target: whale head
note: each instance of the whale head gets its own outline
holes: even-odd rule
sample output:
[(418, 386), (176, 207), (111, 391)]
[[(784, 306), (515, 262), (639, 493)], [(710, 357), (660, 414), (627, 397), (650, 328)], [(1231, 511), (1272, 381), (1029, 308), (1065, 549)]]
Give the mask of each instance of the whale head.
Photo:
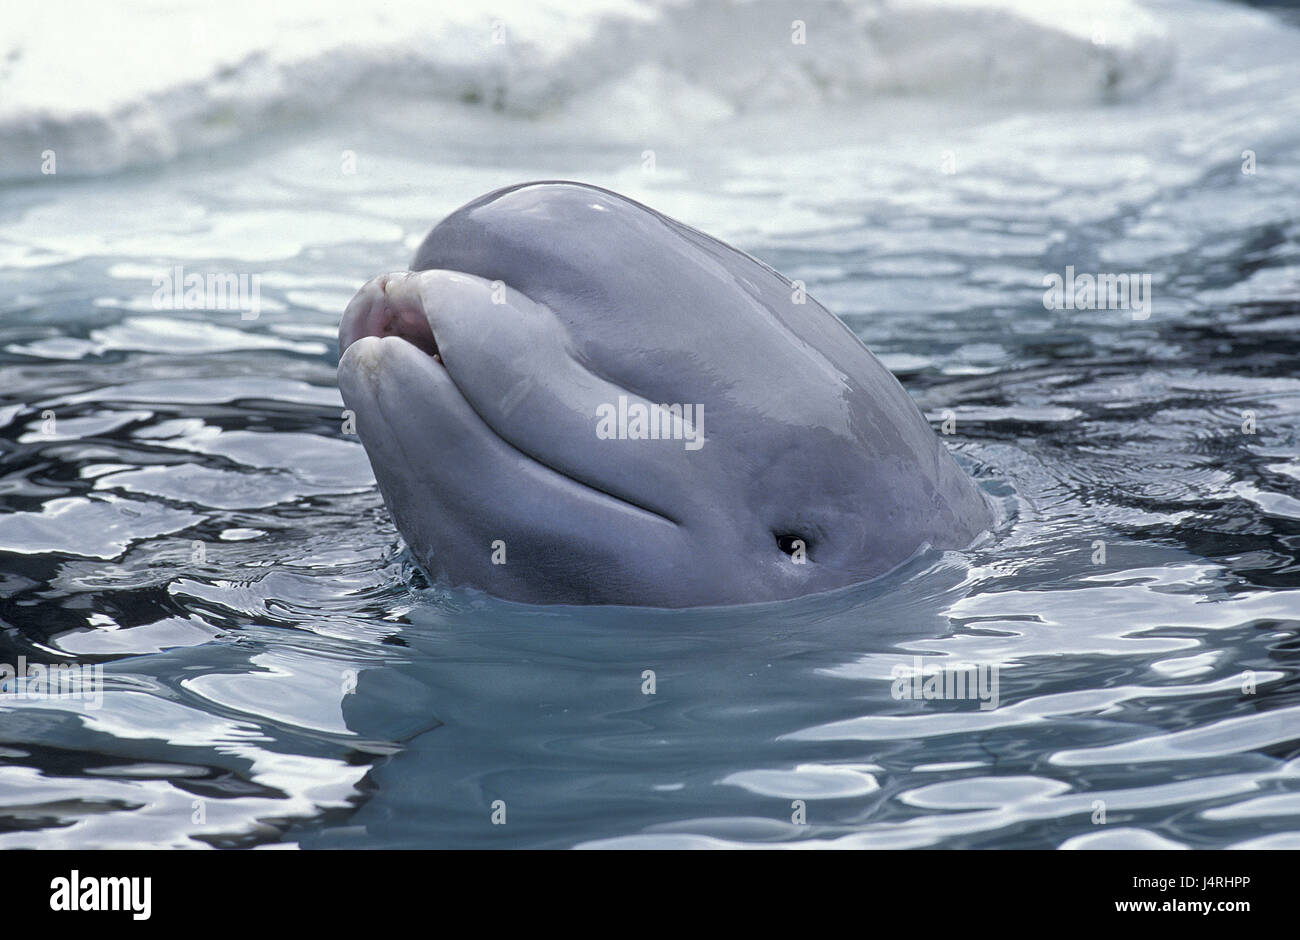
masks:
[(963, 548), (992, 524), (989, 502), (953, 459), (897, 380), (837, 318), (772, 269), (734, 248), (612, 192), (579, 183), (531, 183), (490, 193), (457, 210), (428, 234), (408, 271), (374, 277), (351, 300), (340, 327), (339, 385), (396, 526), (421, 565), (438, 581), (520, 601), (676, 607), (775, 600), (823, 591), (881, 576), (923, 548)]

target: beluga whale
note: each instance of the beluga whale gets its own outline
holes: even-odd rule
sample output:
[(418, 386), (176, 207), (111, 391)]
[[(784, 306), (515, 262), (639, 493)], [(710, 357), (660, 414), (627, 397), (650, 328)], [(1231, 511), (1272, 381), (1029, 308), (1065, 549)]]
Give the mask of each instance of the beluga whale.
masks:
[(619, 194), (583, 183), (547, 181), (511, 186), (474, 199), (435, 226), (418, 248), (410, 270), (377, 275), (347, 305), (339, 330), (338, 383), (394, 523), (419, 565), (438, 583), (527, 603), (628, 605), (679, 608), (783, 600), (879, 578), (925, 549), (966, 548), (994, 523), (990, 500), (951, 455), (899, 382), (840, 320), (786, 278), (753, 257)]

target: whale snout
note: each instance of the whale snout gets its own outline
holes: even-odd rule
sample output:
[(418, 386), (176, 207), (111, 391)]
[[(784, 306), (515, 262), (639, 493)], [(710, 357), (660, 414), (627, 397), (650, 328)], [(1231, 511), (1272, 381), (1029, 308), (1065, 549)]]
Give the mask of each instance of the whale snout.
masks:
[(422, 299), (419, 282), (412, 272), (396, 272), (383, 274), (371, 279), (360, 289), (347, 306), (339, 328), (339, 356), (343, 356), (349, 346), (364, 337), (393, 338), (407, 342), (441, 362), (440, 351)]

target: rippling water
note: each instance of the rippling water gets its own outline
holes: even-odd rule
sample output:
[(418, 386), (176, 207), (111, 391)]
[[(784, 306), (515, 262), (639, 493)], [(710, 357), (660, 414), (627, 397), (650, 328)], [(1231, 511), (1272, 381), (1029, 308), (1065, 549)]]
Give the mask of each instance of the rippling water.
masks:
[[(1141, 100), (1050, 110), (888, 99), (840, 113), (760, 115), (658, 146), (650, 173), (640, 146), (583, 144), (571, 129), (460, 113), (347, 114), (145, 171), (0, 190), (0, 662), (103, 664), (103, 703), (25, 699), (0, 688), (0, 846), (655, 846), (795, 843), (883, 847), (1300, 846), (1300, 343), (1300, 33), (1241, 11), (1210, 29), (1202, 6), (1177, 17), (1178, 73)], [(521, 606), (431, 586), (411, 564), (387, 517), (360, 444), (342, 430), (333, 335), (344, 303), (368, 276), (404, 264), (432, 222), (472, 196), (515, 181), (559, 177), (607, 185), (739, 245), (796, 279), (847, 321), (896, 373), (1005, 512), (995, 537), (966, 552), (925, 555), (878, 583), (783, 604), (677, 612)], [(1045, 310), (1042, 277), (1066, 269), (1152, 274), (1152, 312)], [(257, 272), (262, 313), (156, 309), (153, 277), (181, 264), (187, 272)], [(895, 698), (895, 667), (924, 663), (998, 665), (998, 706)], [(356, 154), (356, 174), (339, 172), (345, 150)]]

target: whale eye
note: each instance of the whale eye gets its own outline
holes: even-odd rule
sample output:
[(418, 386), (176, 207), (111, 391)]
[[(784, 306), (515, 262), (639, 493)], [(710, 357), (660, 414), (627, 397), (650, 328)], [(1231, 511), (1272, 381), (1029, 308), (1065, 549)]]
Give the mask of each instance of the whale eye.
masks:
[(801, 550), (806, 555), (808, 548), (808, 542), (804, 537), (794, 534), (781, 534), (777, 536), (777, 544), (781, 551), (788, 555), (793, 556)]

